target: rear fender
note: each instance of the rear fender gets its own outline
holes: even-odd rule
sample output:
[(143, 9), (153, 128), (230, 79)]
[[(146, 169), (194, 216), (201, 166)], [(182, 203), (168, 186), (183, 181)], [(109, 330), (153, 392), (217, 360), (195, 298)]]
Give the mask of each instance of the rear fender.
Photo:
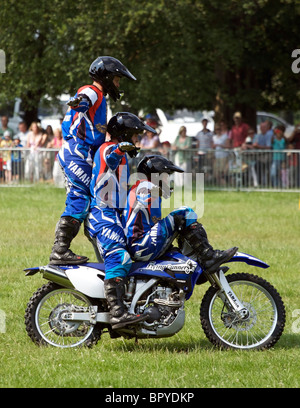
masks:
[(100, 298), (105, 299), (104, 288), (104, 282), (105, 273), (103, 264), (93, 263), (88, 263), (83, 265), (73, 265), (61, 266), (49, 265), (38, 267), (25, 269), (26, 276), (30, 276), (36, 274), (37, 272), (41, 272), (44, 278), (48, 280), (56, 283), (63, 287), (75, 289), (88, 296), (94, 298)]
[(68, 268), (65, 272), (70, 281), (73, 285), (75, 289), (88, 296), (94, 298), (98, 298), (105, 299), (104, 286), (104, 279), (105, 275), (104, 271), (83, 265), (78, 265), (78, 268)]
[(26, 272), (25, 276), (30, 276), (34, 275), (39, 272), (40, 272), (40, 268), (42, 267), (35, 267), (31, 268), (24, 269), (25, 273)]

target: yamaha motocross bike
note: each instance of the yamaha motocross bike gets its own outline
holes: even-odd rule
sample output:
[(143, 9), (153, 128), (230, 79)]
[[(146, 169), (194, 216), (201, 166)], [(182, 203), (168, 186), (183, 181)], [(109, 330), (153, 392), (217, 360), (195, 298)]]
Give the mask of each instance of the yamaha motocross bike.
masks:
[[(274, 346), (282, 334), (285, 323), (285, 308), (281, 297), (272, 285), (260, 277), (246, 273), (238, 273), (225, 276), (229, 266), (222, 266), (215, 274), (207, 274), (197, 262), (184, 255), (177, 249), (171, 249), (162, 258), (149, 262), (134, 262), (128, 277), (127, 286), (124, 302), (130, 313), (145, 315), (145, 320), (134, 325), (129, 325), (117, 330), (112, 330), (104, 288), (105, 267), (103, 263), (87, 263), (82, 265), (58, 266), (49, 265), (25, 269), (27, 277), (40, 272), (48, 282), (35, 292), (28, 303), (25, 315), (26, 330), (32, 341), (38, 345), (50, 345), (62, 348), (78, 347), (84, 345), (90, 347), (97, 344), (103, 333), (108, 332), (112, 338), (120, 337), (140, 339), (171, 337), (183, 328), (185, 321), (185, 303), (193, 294), (195, 285), (209, 282), (210, 286), (203, 297), (200, 309), (200, 321), (205, 334), (211, 343), (219, 348), (248, 350), (253, 349), (263, 350)], [(250, 265), (262, 268), (269, 268), (266, 263), (250, 255), (239, 252), (228, 262), (244, 262)]]

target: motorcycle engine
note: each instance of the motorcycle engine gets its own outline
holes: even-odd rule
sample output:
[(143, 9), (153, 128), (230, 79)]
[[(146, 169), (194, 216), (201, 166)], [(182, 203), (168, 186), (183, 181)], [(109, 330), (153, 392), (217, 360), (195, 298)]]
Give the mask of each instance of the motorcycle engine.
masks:
[(140, 313), (144, 313), (148, 315), (147, 320), (143, 323), (147, 326), (166, 325), (171, 324), (177, 315), (177, 310), (183, 305), (184, 293), (177, 289), (173, 289), (170, 287), (166, 287), (158, 285), (152, 288), (152, 292), (148, 296), (144, 305), (140, 309)]

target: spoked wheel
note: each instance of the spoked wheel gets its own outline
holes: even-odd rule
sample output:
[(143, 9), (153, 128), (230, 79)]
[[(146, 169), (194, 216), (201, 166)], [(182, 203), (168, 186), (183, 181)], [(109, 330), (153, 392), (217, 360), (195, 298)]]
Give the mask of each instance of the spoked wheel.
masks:
[(82, 294), (73, 289), (65, 289), (51, 282), (38, 289), (34, 294), (28, 303), (25, 315), (25, 323), (27, 332), (30, 338), (38, 345), (51, 345), (56, 347), (65, 348), (77, 347), (84, 345), (90, 347), (96, 344), (101, 336), (101, 328), (99, 324), (94, 325), (86, 322), (65, 321), (63, 317), (66, 313), (79, 312), (79, 311), (86, 312), (92, 304), (90, 299)]
[(267, 349), (274, 346), (279, 339), (284, 329), (285, 321), (285, 309), (281, 297), (273, 286), (265, 280), (257, 276), (243, 273), (240, 273), (226, 276), (228, 283), (239, 300), (247, 309), (249, 313), (242, 318), (231, 307), (221, 294), (221, 291), (211, 286), (205, 294), (201, 304), (200, 315), (201, 323), (204, 331), (208, 339), (216, 346), (221, 348), (244, 349)]

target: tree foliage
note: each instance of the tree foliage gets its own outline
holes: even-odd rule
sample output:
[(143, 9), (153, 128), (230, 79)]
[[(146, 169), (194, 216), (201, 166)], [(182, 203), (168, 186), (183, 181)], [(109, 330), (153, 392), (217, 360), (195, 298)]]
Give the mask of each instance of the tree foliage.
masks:
[(139, 80), (134, 83), (125, 80), (121, 82), (125, 92), (128, 108), (135, 112), (142, 108), (149, 111), (159, 107), (168, 110), (187, 108), (194, 110), (205, 109), (215, 109), (219, 117), (231, 118), (233, 110), (240, 109), (253, 124), (256, 110), (261, 109), (281, 110), (298, 109), (300, 105), (299, 76), (291, 71), (291, 52), (300, 45), (300, 33), (298, 29), (299, 9), (296, 0), (192, 0), (152, 0), (148, 1), (132, 0), (90, 0), (86, 2), (76, 2), (69, 0), (3, 0), (0, 10), (0, 48), (6, 52), (6, 73), (0, 76), (0, 94), (9, 98), (22, 97), (28, 114), (33, 119), (40, 98), (46, 94), (54, 97), (64, 92), (74, 93), (83, 83), (89, 83), (88, 70), (90, 64), (98, 55), (111, 55), (121, 60)]

